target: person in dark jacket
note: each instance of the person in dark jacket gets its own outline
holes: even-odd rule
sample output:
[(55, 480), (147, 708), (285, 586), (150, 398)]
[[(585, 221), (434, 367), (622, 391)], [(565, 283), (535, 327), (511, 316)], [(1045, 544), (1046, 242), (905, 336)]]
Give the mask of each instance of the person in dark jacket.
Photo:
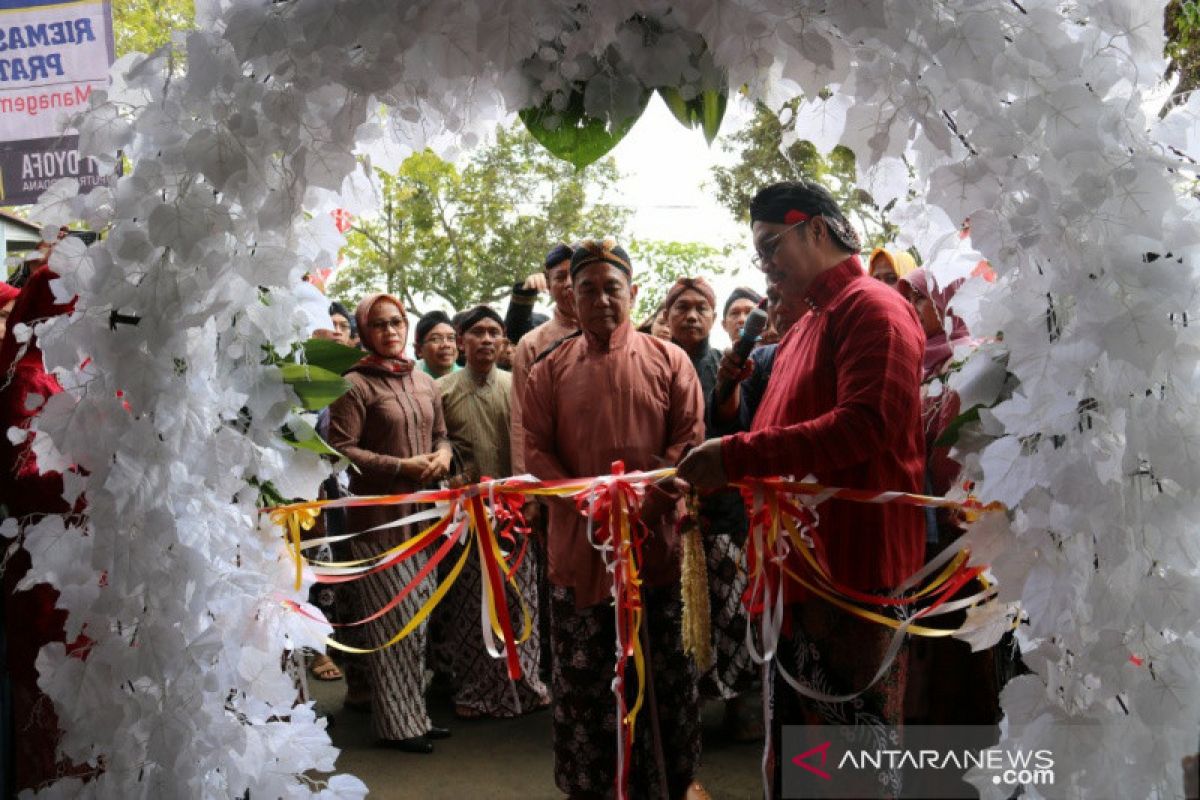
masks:
[(549, 288), (545, 272), (541, 270), (531, 275), (523, 282), (514, 285), (505, 314), (505, 327), (508, 340), (515, 346), (523, 335), (550, 320), (547, 315), (534, 311), (534, 307), (539, 293), (547, 292)]
[[(732, 737), (740, 741), (751, 741), (762, 736), (761, 724), (749, 712), (754, 703), (742, 704), (741, 697), (755, 687), (757, 669), (745, 645), (747, 618), (741, 598), (746, 588), (746, 576), (741, 567), (747, 529), (747, 519), (737, 490), (729, 489), (700, 498), (700, 528), (706, 555), (714, 662), (701, 678), (701, 691), (706, 698), (726, 701), (726, 724)], [(704, 278), (680, 278), (670, 289), (663, 304), (672, 341), (687, 353), (698, 375), (708, 406), (714, 394), (721, 355), (709, 343), (709, 335), (716, 321), (716, 303), (714, 291)], [(705, 438), (723, 433), (706, 424)]]

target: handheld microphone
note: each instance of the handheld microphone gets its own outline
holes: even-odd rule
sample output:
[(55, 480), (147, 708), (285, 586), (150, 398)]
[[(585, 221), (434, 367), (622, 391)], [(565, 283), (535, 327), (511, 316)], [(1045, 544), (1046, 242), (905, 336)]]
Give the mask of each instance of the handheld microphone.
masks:
[[(740, 364), (744, 364), (749, 357), (767, 324), (768, 316), (765, 307), (768, 299), (764, 298), (746, 318), (740, 336), (733, 346), (733, 352), (738, 359)], [(716, 390), (716, 395), (719, 406), (728, 400), (736, 386), (734, 382), (719, 378)]]

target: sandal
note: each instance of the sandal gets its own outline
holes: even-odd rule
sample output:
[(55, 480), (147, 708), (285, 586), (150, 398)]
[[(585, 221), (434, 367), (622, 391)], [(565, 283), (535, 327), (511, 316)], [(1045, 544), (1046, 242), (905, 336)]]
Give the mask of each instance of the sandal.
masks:
[(334, 681), (341, 680), (345, 677), (338, 667), (328, 655), (324, 654), (317, 654), (313, 659), (309, 666), (310, 672), (314, 678), (323, 681)]
[(459, 704), (454, 707), (454, 715), (458, 718), (464, 720), (473, 720), (480, 719), (486, 716), (483, 712), (466, 705)]

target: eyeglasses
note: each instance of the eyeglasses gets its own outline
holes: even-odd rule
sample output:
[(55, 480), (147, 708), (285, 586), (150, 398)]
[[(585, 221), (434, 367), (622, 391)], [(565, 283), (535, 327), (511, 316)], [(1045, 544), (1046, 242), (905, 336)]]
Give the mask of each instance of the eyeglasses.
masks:
[(401, 317), (398, 316), (388, 319), (373, 320), (368, 322), (368, 327), (376, 331), (383, 332), (390, 328), (394, 328), (397, 330), (404, 330), (406, 327), (406, 321)]
[(456, 336), (449, 334), (439, 334), (428, 336), (422, 341), (422, 345), (430, 344), (435, 345), (448, 344), (456, 342)]
[(751, 260), (752, 265), (759, 270), (765, 270), (768, 264), (772, 263), (784, 236), (788, 233), (799, 228), (814, 219), (811, 217), (794, 224), (774, 235), (765, 239)]

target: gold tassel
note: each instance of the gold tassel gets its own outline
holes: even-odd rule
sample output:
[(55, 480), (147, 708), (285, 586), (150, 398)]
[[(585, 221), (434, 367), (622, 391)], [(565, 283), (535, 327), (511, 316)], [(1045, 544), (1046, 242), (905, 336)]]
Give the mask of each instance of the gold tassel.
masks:
[(683, 609), (682, 614), (682, 638), (685, 652), (690, 653), (702, 674), (712, 666), (711, 625), (708, 579), (705, 554), (699, 526), (698, 503), (695, 491), (689, 493), (687, 500), (688, 511), (681, 523), (681, 585)]

